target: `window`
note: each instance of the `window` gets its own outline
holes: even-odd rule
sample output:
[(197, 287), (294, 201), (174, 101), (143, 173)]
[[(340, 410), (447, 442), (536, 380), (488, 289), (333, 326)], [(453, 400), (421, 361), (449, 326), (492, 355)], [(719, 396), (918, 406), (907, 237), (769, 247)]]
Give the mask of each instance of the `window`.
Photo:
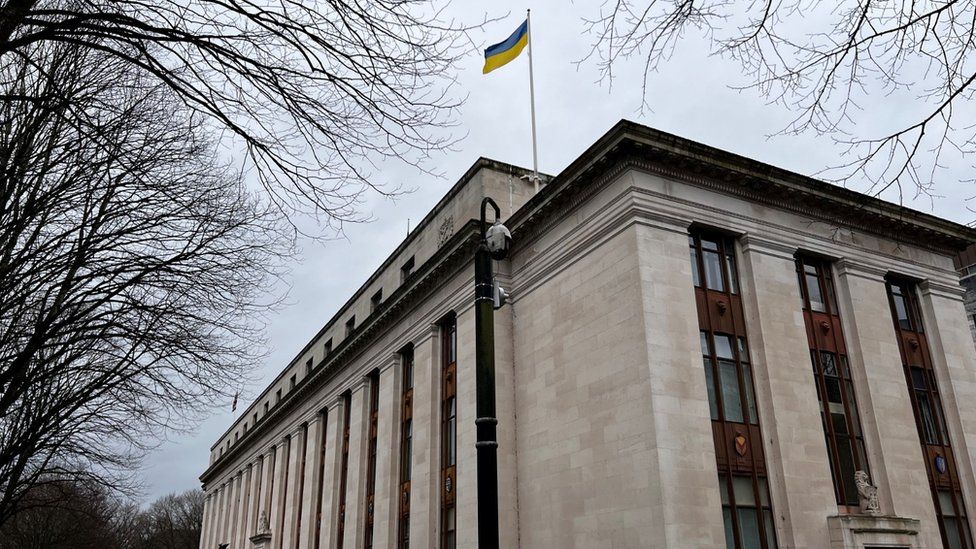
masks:
[(297, 486), (297, 499), (295, 515), (297, 517), (295, 531), (295, 542), (294, 549), (300, 549), (302, 546), (301, 542), (302, 524), (302, 508), (304, 501), (304, 485), (306, 462), (306, 454), (308, 439), (308, 423), (303, 423), (301, 427), (300, 438), (298, 442), (299, 460), (299, 465), (296, 478), (298, 479)]
[(356, 318), (357, 317), (353, 316), (348, 319), (345, 325), (345, 336), (348, 337), (352, 334), (355, 328), (356, 324)]
[(242, 427), (243, 427), (243, 434), (246, 435), (248, 431), (248, 424), (245, 422)]
[(367, 458), (365, 525), (365, 533), (364, 537), (366, 549), (373, 549), (374, 504), (376, 472), (378, 425), (379, 375), (379, 371), (375, 371), (370, 374), (369, 387), (370, 394), (369, 399), (369, 407), (370, 411), (368, 433)]
[(320, 549), (320, 545), (322, 525), (322, 520), (321, 511), (325, 484), (324, 477), (328, 436), (327, 430), (328, 422), (328, 410), (324, 409), (319, 415), (321, 433), (319, 453), (318, 484), (317, 494), (315, 500), (316, 519), (313, 543), (313, 549)]
[(852, 378), (848, 362), (841, 324), (833, 288), (830, 262), (799, 255), (795, 258), (799, 292), (802, 299), (802, 307), (810, 349), (813, 378), (820, 405), (820, 419), (823, 426), (837, 504), (857, 506), (858, 498), (854, 477), (857, 470), (869, 471)]
[(277, 405), (281, 401), (282, 397), (282, 390), (278, 389), (276, 392), (275, 404)]
[(341, 458), (339, 492), (339, 512), (337, 532), (337, 547), (342, 547), (343, 543), (345, 527), (346, 505), (346, 496), (348, 465), (350, 432), (349, 425), (350, 422), (351, 394), (347, 393), (342, 396), (343, 417)]
[(270, 404), (271, 403), (267, 401), (264, 403), (263, 410), (265, 415), (269, 412)]
[(398, 520), (397, 545), (398, 549), (409, 549), (409, 541), (410, 494), (412, 443), (412, 403), (414, 356), (412, 347), (408, 347), (401, 352), (401, 371), (402, 381), (401, 404), (400, 433), (400, 454), (399, 465), (400, 485), (398, 509), (399, 513)]
[(330, 355), (332, 353), (333, 345), (332, 339), (330, 337), (325, 343), (323, 347), (324, 355), (322, 356), (326, 357)]
[(700, 342), (705, 382), (713, 429), (727, 547), (731, 549), (776, 549), (775, 528), (762, 453), (762, 437), (746, 330), (743, 321), (744, 316), (740, 298), (734, 239), (696, 229), (689, 236), (689, 257), (698, 310)]
[(373, 295), (370, 299), (370, 307), (371, 305), (370, 311), (371, 313), (375, 311), (381, 305), (383, 297), (383, 292), (382, 288), (375, 293)]
[(254, 411), (252, 424), (255, 426), (258, 420), (258, 413)]
[[(295, 451), (291, 449), (292, 443), (292, 439), (290, 435), (285, 437), (282, 447), (283, 471), (283, 483), (281, 487), (281, 501), (288, 501), (289, 473), (289, 469), (288, 465), (290, 452)], [(279, 507), (279, 516), (271, 520), (277, 521), (277, 532), (283, 531), (285, 522), (285, 504)]]
[(456, 318), (452, 316), (441, 325), (442, 364), (441, 405), (441, 549), (454, 549), (456, 544), (456, 515), (455, 504), (456, 500), (457, 416), (456, 387)]
[(305, 366), (306, 368), (305, 374), (306, 376), (310, 375), (314, 367), (313, 358), (309, 358), (306, 362)]
[(922, 329), (923, 324), (914, 283), (889, 276), (887, 283), (889, 303), (898, 342), (906, 380), (927, 471), (944, 547), (955, 549), (973, 549), (973, 543), (950, 439), (945, 425), (944, 412), (927, 342)]
[(415, 260), (413, 255), (401, 266), (400, 271), (401, 275), (400, 279), (402, 284), (404, 282), (410, 277), (413, 272)]
[(297, 374), (293, 374), (290, 378), (289, 383), (289, 391), (293, 391), (295, 388), (297, 384)]

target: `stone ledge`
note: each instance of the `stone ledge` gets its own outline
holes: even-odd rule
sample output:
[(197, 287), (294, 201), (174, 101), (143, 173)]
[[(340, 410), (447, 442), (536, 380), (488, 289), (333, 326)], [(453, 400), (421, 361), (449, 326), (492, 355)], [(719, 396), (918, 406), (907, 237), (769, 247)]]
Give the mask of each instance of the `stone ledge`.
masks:
[(832, 549), (859, 549), (876, 545), (895, 548), (900, 547), (915, 549), (925, 549), (918, 535), (920, 530), (920, 521), (916, 519), (892, 516), (846, 515), (828, 516), (828, 527)]

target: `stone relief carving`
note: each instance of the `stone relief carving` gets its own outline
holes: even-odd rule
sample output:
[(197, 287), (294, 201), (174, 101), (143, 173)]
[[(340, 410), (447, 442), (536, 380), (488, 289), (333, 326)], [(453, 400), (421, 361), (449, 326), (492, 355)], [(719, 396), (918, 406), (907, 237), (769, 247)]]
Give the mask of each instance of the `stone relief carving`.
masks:
[(270, 533), (270, 524), (269, 519), (265, 510), (262, 510), (258, 522), (258, 534)]
[(453, 216), (448, 216), (441, 225), (439, 229), (438, 238), (438, 246), (442, 245), (453, 235), (454, 229), (454, 221)]
[(869, 475), (864, 471), (859, 470), (855, 472), (854, 476), (859, 498), (860, 509), (862, 513), (870, 515), (877, 516), (881, 514), (878, 495), (878, 488), (870, 483)]

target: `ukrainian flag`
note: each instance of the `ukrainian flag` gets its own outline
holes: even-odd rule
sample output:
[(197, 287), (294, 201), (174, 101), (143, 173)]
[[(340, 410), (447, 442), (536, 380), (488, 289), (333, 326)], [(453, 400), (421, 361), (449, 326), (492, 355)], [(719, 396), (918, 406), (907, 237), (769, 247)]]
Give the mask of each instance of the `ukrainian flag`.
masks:
[(504, 41), (491, 46), (485, 50), (485, 64), (483, 68), (483, 74), (486, 74), (508, 63), (517, 57), (526, 46), (528, 42), (528, 19), (517, 28), (515, 32)]

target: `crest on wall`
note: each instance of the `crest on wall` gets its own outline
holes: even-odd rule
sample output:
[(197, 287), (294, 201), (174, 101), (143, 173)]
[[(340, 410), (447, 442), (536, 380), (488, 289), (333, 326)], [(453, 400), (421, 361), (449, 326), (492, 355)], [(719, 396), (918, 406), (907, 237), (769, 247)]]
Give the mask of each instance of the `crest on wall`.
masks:
[(448, 216), (442, 223), (439, 229), (438, 238), (438, 246), (440, 246), (447, 242), (453, 234), (454, 230), (454, 221), (453, 216)]
[(735, 451), (740, 457), (744, 457), (747, 451), (748, 447), (748, 441), (746, 437), (741, 433), (736, 433), (734, 440), (734, 447)]

